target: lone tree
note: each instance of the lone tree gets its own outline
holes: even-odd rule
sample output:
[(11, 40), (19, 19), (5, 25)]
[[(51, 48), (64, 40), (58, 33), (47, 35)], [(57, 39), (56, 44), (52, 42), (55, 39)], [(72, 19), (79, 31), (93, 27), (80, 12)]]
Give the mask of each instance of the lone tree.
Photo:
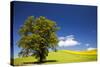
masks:
[(27, 18), (23, 26), (20, 27), (19, 31), (19, 35), (21, 36), (18, 42), (18, 45), (21, 49), (20, 53), (19, 51), (19, 55), (20, 57), (35, 56), (36, 59), (38, 59), (38, 62), (42, 62), (46, 60), (46, 56), (48, 56), (49, 49), (57, 50), (56, 49), (58, 41), (58, 39), (56, 33), (56, 32), (58, 29), (56, 22), (53, 21), (46, 18), (42, 16), (41, 16), (37, 18), (33, 16), (29, 16), (31, 17), (28, 17), (28, 20)]

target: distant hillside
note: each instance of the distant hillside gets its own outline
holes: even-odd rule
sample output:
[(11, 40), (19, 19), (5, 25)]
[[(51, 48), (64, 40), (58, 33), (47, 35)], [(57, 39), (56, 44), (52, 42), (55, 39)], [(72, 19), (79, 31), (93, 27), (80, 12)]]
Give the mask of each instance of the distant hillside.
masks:
[(77, 54), (86, 55), (96, 55), (97, 54), (97, 50), (95, 48), (94, 50), (90, 50), (82, 51), (78, 51), (66, 50), (59, 50), (67, 53)]

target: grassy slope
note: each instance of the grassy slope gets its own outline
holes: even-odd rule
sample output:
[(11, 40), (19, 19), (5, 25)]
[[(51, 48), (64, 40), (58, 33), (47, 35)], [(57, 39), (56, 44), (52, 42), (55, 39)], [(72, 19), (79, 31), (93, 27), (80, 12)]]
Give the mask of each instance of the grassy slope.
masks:
[[(47, 58), (47, 60), (57, 61), (55, 62), (48, 62), (44, 63), (47, 64), (60, 63), (66, 63), (79, 62), (92, 61), (96, 61), (97, 60), (97, 56), (96, 52), (98, 52), (96, 50), (88, 51), (79, 51), (81, 52), (76, 51), (64, 50), (60, 50), (56, 52), (50, 52)], [(20, 65), (24, 63), (22, 62), (36, 62), (36, 59), (33, 57), (26, 57), (22, 58), (16, 58), (14, 61), (14, 65)]]

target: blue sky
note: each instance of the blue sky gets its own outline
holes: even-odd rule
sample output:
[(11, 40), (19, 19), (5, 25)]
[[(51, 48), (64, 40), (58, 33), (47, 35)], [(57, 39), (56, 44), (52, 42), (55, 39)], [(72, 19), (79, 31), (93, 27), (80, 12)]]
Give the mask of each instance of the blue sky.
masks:
[(87, 50), (89, 48), (97, 48), (97, 29), (96, 31), (97, 25), (97, 7), (95, 6), (88, 6), (72, 5), (68, 5), (62, 4), (64, 5), (60, 4), (61, 5), (55, 4), (38, 3), (34, 3), (28, 2), (30, 3), (24, 2), (14, 2), (13, 9), (14, 7), (13, 12), (13, 33), (14, 43), (13, 41), (14, 49), (14, 55), (17, 55), (20, 50), (16, 44), (16, 43), (20, 38), (19, 34), (18, 36), (18, 31), (20, 27), (24, 23), (25, 19), (27, 19), (28, 16), (36, 16), (34, 17), (44, 16), (49, 19), (55, 21), (60, 28), (61, 28), (57, 33), (57, 35), (59, 39), (60, 40), (58, 44), (60, 44), (60, 48), (57, 49), (61, 49), (78, 50)]

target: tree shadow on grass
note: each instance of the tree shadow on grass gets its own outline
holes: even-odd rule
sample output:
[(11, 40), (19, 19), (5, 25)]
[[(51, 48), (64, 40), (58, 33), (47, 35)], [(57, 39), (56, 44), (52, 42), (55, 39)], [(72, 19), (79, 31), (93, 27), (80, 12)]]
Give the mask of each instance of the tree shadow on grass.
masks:
[(40, 64), (47, 63), (50, 62), (48, 63), (53, 62), (58, 62), (55, 60), (46, 60), (42, 62), (25, 62), (22, 64)]

